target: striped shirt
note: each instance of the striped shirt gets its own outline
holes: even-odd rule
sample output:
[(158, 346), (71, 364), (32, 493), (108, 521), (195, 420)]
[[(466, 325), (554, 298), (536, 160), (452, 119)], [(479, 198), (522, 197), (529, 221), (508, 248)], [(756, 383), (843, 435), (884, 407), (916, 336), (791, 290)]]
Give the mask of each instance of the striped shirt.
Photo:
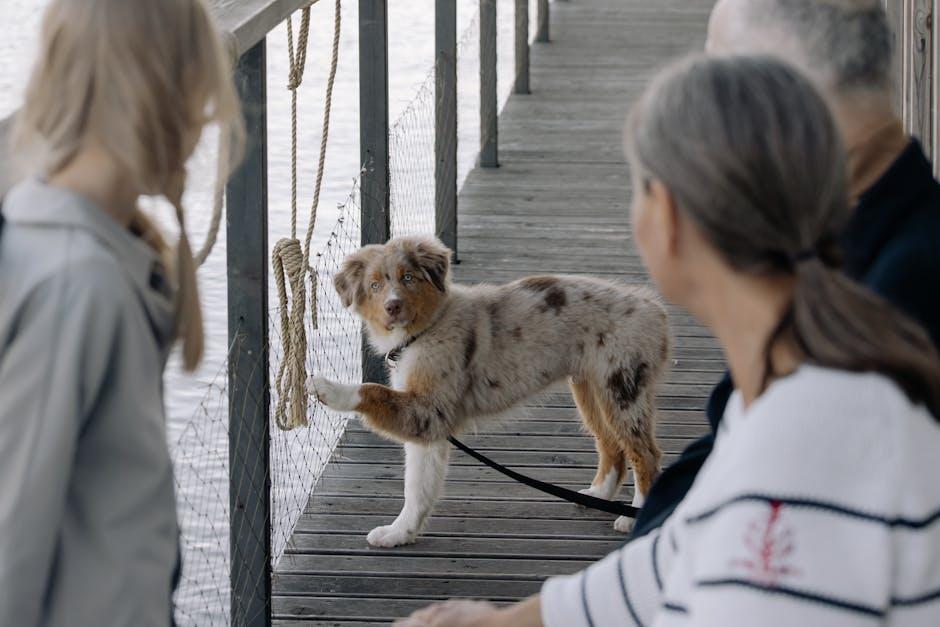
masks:
[(645, 625), (847, 626), (851, 625), (940, 626), (940, 425), (921, 407), (914, 407), (895, 384), (883, 377), (806, 366), (774, 384), (745, 410), (737, 391), (729, 403), (714, 450), (685, 499), (660, 530), (634, 541), (579, 574), (549, 579), (541, 590), (542, 621), (549, 627), (588, 627)]

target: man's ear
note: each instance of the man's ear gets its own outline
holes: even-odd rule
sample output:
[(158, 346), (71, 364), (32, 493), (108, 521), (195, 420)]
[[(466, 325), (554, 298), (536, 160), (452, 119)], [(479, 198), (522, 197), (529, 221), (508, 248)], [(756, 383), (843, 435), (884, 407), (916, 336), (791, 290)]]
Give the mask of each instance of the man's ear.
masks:
[(343, 306), (347, 308), (354, 303), (359, 303), (364, 299), (365, 291), (363, 280), (366, 268), (371, 261), (382, 252), (383, 246), (379, 245), (368, 245), (358, 251), (347, 256), (343, 263), (341, 270), (334, 275), (333, 282), (336, 290), (340, 296)]
[(442, 242), (435, 238), (423, 238), (416, 241), (414, 248), (416, 261), (426, 279), (442, 293), (446, 292), (449, 279), (450, 262), (452, 253)]

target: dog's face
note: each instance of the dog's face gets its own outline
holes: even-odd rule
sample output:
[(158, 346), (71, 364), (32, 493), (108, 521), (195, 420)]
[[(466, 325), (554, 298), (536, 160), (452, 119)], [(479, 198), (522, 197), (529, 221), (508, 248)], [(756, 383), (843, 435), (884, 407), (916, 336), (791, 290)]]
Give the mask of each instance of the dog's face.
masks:
[(417, 333), (431, 323), (448, 290), (451, 251), (433, 237), (398, 237), (383, 245), (368, 245), (345, 258), (341, 271), (334, 276), (334, 285), (345, 307), (353, 306), (356, 313), (366, 321), (374, 334), (389, 335), (400, 329), (409, 334)]

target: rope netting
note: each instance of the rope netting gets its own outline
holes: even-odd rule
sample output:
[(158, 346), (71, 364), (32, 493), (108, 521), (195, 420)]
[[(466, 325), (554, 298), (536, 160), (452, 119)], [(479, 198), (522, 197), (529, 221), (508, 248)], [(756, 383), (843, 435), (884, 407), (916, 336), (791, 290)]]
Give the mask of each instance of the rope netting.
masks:
[[(284, 33), (290, 42), (283, 54), (289, 56), (287, 84), (293, 113), (300, 118), (300, 134), (292, 127), (288, 142), (294, 149), (289, 153), (279, 145), (269, 145), (269, 160), (289, 158), (300, 144), (318, 145), (321, 151), (306, 161), (291, 159), (291, 171), (315, 177), (315, 187), (298, 190), (295, 176), (290, 181), (291, 212), (286, 244), (274, 244), (284, 233), (271, 228), (272, 260), (268, 333), (271, 420), (268, 475), (259, 459), (249, 478), (251, 482), (271, 481), (272, 563), (294, 557), (287, 549), (296, 530), (307, 529), (313, 520), (304, 517), (317, 483), (331, 460), (344, 458), (341, 442), (349, 416), (330, 411), (305, 394), (297, 395), (297, 382), (314, 372), (338, 381), (361, 381), (362, 339), (359, 319), (342, 306), (331, 282), (346, 256), (359, 248), (362, 233), (359, 176), (347, 188), (345, 199), (315, 222), (324, 168), (327, 146), (329, 97), (322, 90), (296, 105), (305, 62), (308, 72), (335, 75), (337, 65), (329, 63), (331, 37), (339, 33), (339, 2), (319, 2), (313, 16), (302, 14)], [(229, 624), (230, 618), (229, 443), (246, 435), (229, 431), (229, 372), (240, 372), (246, 377), (261, 376), (257, 371), (245, 374), (236, 362), (239, 354), (229, 346), (221, 364), (200, 383), (202, 393), (191, 416), (171, 443), (176, 471), (183, 567), (176, 599), (176, 620), (182, 625)], [(391, 126), (390, 133), (391, 235), (435, 232), (434, 192), (434, 74), (432, 66)], [(465, 13), (458, 41), (458, 182), (473, 166), (479, 145), (479, 20)], [(513, 0), (500, 0), (499, 38), (500, 76), (511, 76)], [(330, 23), (315, 41), (327, 51), (323, 64), (306, 57), (307, 26), (319, 20)], [(312, 197), (308, 222), (298, 224), (296, 210)], [(284, 89), (284, 76), (269, 78), (269, 99), (273, 89)], [(246, 413), (261, 415), (264, 399), (254, 399)], [(283, 264), (284, 291), (278, 294), (278, 264)], [(501, 102), (512, 85), (508, 80), (499, 86)], [(297, 228), (307, 228), (305, 240), (297, 240)], [(338, 186), (324, 188), (336, 199)], [(322, 126), (316, 118), (316, 111), (327, 117)], [(335, 30), (332, 8), (337, 7)], [(224, 290), (224, 283), (210, 288)]]

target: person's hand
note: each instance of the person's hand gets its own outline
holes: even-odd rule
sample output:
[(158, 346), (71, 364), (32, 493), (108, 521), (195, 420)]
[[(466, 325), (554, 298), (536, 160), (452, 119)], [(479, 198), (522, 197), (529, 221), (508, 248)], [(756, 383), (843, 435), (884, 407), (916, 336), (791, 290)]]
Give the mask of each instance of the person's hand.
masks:
[(437, 603), (416, 611), (411, 616), (393, 623), (397, 627), (486, 627), (496, 625), (497, 615), (497, 610), (491, 603), (480, 601), (458, 600), (450, 600), (443, 603)]

